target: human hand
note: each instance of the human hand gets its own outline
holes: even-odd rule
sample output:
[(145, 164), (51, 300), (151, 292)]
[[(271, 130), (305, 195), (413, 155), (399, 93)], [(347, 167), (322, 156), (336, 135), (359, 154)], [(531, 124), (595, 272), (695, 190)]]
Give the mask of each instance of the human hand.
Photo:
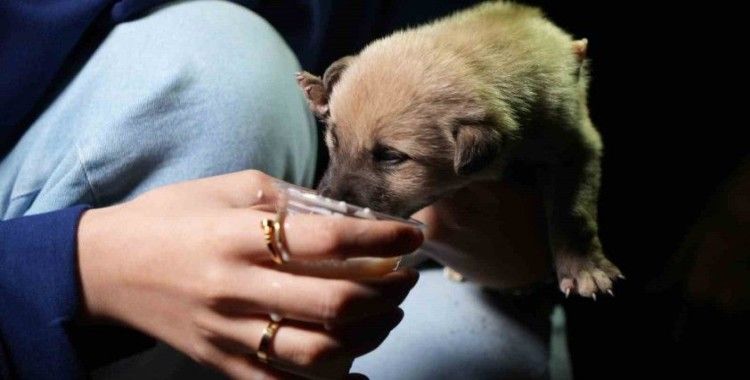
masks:
[(427, 224), (426, 239), (437, 249), (430, 252), (434, 258), (467, 278), (490, 288), (503, 289), (526, 286), (550, 276), (551, 267), (542, 215), (541, 199), (537, 195), (525, 193), (504, 182), (478, 182), (468, 186), (416, 213), (413, 217)]
[[(257, 171), (247, 171), (168, 186), (151, 191), (132, 201), (115, 206), (87, 211), (82, 217), (78, 232), (78, 253), (85, 318), (114, 321), (135, 328), (162, 340), (201, 363), (211, 366), (234, 378), (290, 378), (288, 371), (311, 378), (344, 378), (355, 358), (377, 347), (403, 317), (398, 307), (419, 277), (414, 270), (401, 270), (365, 280), (326, 279), (282, 272), (271, 260), (260, 225), (262, 219), (271, 217), (276, 194), (272, 178)], [(399, 223), (328, 217), (295, 215), (287, 217), (285, 227), (289, 250), (295, 259), (313, 260), (365, 256), (397, 256), (413, 251), (422, 243), (422, 234), (418, 229)], [(269, 349), (272, 366), (262, 365), (254, 355), (268, 322), (270, 312), (284, 317)]]

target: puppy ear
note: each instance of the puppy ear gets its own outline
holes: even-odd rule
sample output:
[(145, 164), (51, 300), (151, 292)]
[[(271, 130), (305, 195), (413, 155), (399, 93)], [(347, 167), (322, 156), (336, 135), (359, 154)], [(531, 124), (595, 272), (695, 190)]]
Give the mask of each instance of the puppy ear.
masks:
[(338, 81), (341, 75), (350, 64), (356, 56), (346, 56), (334, 62), (327, 68), (323, 76), (323, 83), (328, 96), (329, 95)]
[(575, 72), (575, 75), (577, 79), (585, 76), (587, 71), (587, 61), (588, 40), (585, 38), (573, 41), (572, 45), (572, 49), (577, 64), (577, 68)]
[(580, 63), (587, 58), (588, 42), (589, 41), (585, 38), (573, 41), (572, 46), (572, 50), (577, 61)]
[(310, 110), (322, 119), (328, 112), (328, 98), (321, 78), (313, 75), (307, 72), (297, 73), (297, 81), (307, 100)]
[(488, 125), (459, 125), (454, 132), (455, 145), (454, 166), (455, 172), (460, 175), (469, 175), (475, 173), (488, 166), (495, 158), (499, 150), (501, 140), (498, 132)]
[(340, 59), (331, 64), (324, 74), (322, 79), (307, 72), (301, 72), (297, 74), (297, 80), (299, 85), (303, 90), (311, 110), (320, 118), (324, 118), (328, 116), (329, 110), (328, 102), (331, 91), (343, 72), (348, 66), (354, 56), (348, 56)]

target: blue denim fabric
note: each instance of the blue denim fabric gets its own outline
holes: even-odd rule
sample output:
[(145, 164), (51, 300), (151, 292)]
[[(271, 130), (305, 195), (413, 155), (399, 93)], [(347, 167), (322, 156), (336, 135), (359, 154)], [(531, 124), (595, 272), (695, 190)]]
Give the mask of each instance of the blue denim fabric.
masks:
[(118, 25), (65, 89), (35, 122), (0, 165), (0, 215), (2, 219), (60, 209), (79, 203), (102, 206), (125, 200), (164, 184), (251, 168), (256, 168), (294, 183), (312, 185), (317, 145), (314, 121), (296, 84), (293, 74), (300, 69), (296, 58), (280, 36), (260, 17), (240, 6), (219, 1), (194, 1), (174, 4), (137, 20)]

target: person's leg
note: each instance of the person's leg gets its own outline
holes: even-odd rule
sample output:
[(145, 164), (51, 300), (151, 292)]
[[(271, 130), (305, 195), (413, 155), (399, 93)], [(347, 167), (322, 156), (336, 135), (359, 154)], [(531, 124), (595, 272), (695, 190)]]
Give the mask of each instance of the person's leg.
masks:
[(261, 18), (240, 6), (220, 1), (191, 1), (167, 5), (139, 19), (117, 26), (6, 158), (0, 164), (0, 215), (3, 219), (53, 210), (79, 203), (104, 206), (131, 198), (149, 189), (173, 182), (251, 168), (255, 168), (294, 183), (312, 185), (316, 153), (316, 133), (313, 119), (295, 82), (294, 73), (299, 70), (296, 59), (281, 37)]
[[(550, 320), (556, 295), (555, 289), (528, 296), (504, 296), (483, 290), (470, 282), (458, 283), (447, 280), (439, 268), (421, 269), (421, 278), (402, 306), (405, 312), (404, 319), (379, 348), (355, 361), (353, 371), (366, 374), (371, 380), (402, 379), (515, 379), (569, 379), (569, 368), (565, 365), (566, 357), (550, 357)], [(553, 329), (559, 330), (559, 318)], [(553, 355), (565, 355), (565, 349)]]

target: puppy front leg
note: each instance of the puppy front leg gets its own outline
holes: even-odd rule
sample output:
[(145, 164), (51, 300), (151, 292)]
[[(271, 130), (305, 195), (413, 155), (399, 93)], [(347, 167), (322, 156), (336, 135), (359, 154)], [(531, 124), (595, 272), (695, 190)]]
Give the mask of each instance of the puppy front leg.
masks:
[(551, 248), (561, 291), (568, 296), (571, 292), (595, 299), (598, 292), (606, 292), (611, 294), (612, 282), (617, 278), (622, 278), (621, 271), (604, 256), (598, 235), (597, 214), (597, 206), (600, 177), (600, 158), (598, 152), (588, 152), (555, 164), (543, 170), (540, 181), (545, 201)]

